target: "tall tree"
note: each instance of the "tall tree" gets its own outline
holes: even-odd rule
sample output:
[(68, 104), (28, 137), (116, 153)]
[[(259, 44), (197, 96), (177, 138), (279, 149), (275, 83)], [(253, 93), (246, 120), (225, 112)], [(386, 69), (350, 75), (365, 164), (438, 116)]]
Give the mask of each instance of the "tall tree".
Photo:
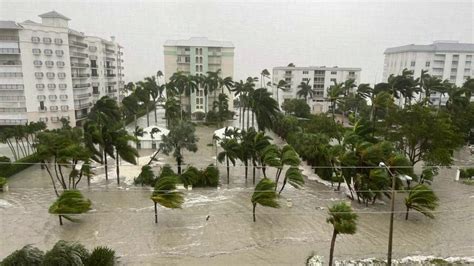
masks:
[(430, 218), (434, 218), (434, 216), (431, 212), (438, 206), (438, 198), (435, 194), (432, 189), (431, 189), (426, 185), (422, 184), (418, 184), (409, 190), (409, 194), (405, 199), (406, 210), (406, 214), (405, 219), (408, 220), (409, 210), (412, 209), (417, 211)]
[(183, 149), (193, 152), (197, 151), (197, 144), (198, 139), (195, 134), (195, 128), (191, 123), (187, 122), (180, 121), (177, 125), (171, 128), (169, 134), (162, 136), (162, 141), (159, 147), (163, 152), (164, 154), (168, 155), (172, 153), (177, 163), (177, 170), (178, 174), (181, 174), (181, 166), (184, 160), (182, 153)]
[(271, 180), (267, 178), (263, 178), (256, 186), (253, 194), (251, 200), (253, 207), (253, 221), (256, 222), (256, 207), (258, 203), (263, 206), (275, 208), (279, 208), (280, 206), (277, 200), (278, 197), (275, 191), (276, 184)]
[(154, 202), (155, 218), (155, 223), (158, 223), (157, 203), (164, 207), (169, 208), (176, 209), (181, 207), (184, 201), (183, 193), (176, 190), (176, 184), (181, 180), (176, 176), (165, 176), (160, 178), (159, 178), (155, 184), (153, 193), (150, 199)]
[(236, 159), (238, 158), (239, 152), (239, 145), (236, 139), (232, 138), (231, 139), (227, 138), (224, 138), (220, 143), (221, 146), (223, 150), (218, 154), (217, 158), (220, 163), (226, 162), (227, 176), (227, 184), (231, 183), (230, 182), (229, 176), (230, 168), (229, 164), (230, 162), (235, 166)]
[(333, 224), (333, 234), (330, 248), (329, 265), (333, 265), (333, 261), (334, 249), (336, 238), (338, 234), (354, 234), (356, 231), (356, 226), (357, 214), (353, 213), (352, 208), (344, 202), (336, 204), (329, 208), (329, 217), (327, 218), (327, 222)]
[(258, 128), (259, 131), (265, 131), (265, 129), (271, 129), (276, 118), (279, 112), (278, 104), (275, 99), (271, 98), (271, 94), (264, 88), (256, 89), (252, 94), (253, 104), (252, 109), (255, 114)]
[(306, 82), (302, 81), (298, 86), (299, 90), (298, 89), (297, 95), (298, 97), (302, 97), (304, 98), (306, 103), (308, 102), (308, 97), (312, 98), (314, 93), (312, 89), (311, 85), (309, 85), (309, 78)]

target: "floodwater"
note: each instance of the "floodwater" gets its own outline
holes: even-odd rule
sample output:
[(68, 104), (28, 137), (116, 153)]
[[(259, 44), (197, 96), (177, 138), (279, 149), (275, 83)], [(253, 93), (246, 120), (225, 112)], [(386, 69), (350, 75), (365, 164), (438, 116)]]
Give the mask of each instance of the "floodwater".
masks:
[[(225, 173), (225, 166), (219, 165), (221, 176), (221, 186), (216, 189), (195, 189), (185, 192), (185, 202), (182, 209), (171, 210), (160, 207), (158, 211), (159, 223), (155, 225), (153, 205), (150, 199), (151, 189), (116, 183), (114, 168), (111, 164), (108, 182), (103, 179), (103, 167), (96, 170), (98, 176), (93, 179), (90, 188), (83, 181), (81, 190), (93, 203), (93, 210), (80, 216), (81, 223), (65, 222), (64, 226), (59, 226), (57, 216), (49, 215), (47, 209), (56, 198), (46, 172), (35, 165), (9, 179), (10, 191), (0, 194), (0, 259), (27, 244), (32, 244), (44, 250), (50, 249), (57, 240), (79, 241), (89, 247), (106, 245), (116, 250), (121, 264), (130, 265), (303, 265), (312, 252), (328, 257), (332, 226), (326, 223), (327, 207), (338, 201), (347, 200), (345, 195), (315, 181), (307, 179), (304, 188), (298, 190), (291, 187), (285, 188), (280, 199), (281, 208), (275, 209), (257, 206), (257, 223), (252, 222), (252, 208), (250, 200), (253, 186), (250, 170), (249, 180), (245, 181), (242, 166), (231, 168), (231, 179), (228, 185)], [(454, 182), (455, 169), (442, 169), (432, 186), (441, 200), (436, 219), (429, 219), (411, 211), (409, 221), (404, 220), (403, 194), (398, 193), (394, 226), (393, 257), (398, 258), (412, 255), (459, 256), (474, 256), (474, 187)], [(336, 259), (365, 258), (370, 257), (386, 258), (390, 207), (382, 202), (368, 207), (351, 202), (359, 216), (358, 227), (356, 235), (341, 235), (337, 238), (335, 254)], [(195, 153), (185, 153), (185, 162), (201, 168), (215, 162), (215, 147), (209, 146), (214, 128), (202, 126), (197, 128), (199, 139), (199, 151)], [(470, 164), (469, 155), (463, 151), (458, 156), (462, 158), (457, 164)], [(155, 170), (163, 163), (174, 163), (171, 158), (161, 155)], [(125, 176), (132, 171), (126, 169), (133, 166), (123, 165), (121, 170)], [(142, 127), (147, 122), (143, 116), (138, 122)], [(161, 109), (158, 124), (163, 125)], [(142, 155), (149, 155), (152, 151), (142, 151)], [(268, 170), (269, 177), (274, 176), (274, 171)], [(155, 121), (151, 112), (150, 122)], [(134, 178), (127, 175), (128, 181)]]

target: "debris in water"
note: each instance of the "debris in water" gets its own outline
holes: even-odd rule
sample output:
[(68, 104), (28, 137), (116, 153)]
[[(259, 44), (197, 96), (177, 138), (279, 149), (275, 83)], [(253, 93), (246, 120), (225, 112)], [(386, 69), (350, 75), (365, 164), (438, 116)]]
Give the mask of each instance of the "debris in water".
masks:
[(207, 221), (210, 219), (210, 215), (209, 214), (206, 218), (206, 222)]

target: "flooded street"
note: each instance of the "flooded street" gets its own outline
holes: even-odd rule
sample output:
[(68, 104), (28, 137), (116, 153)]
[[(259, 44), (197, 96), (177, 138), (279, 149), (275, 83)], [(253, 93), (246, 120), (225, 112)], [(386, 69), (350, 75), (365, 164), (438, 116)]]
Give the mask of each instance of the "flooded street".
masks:
[[(51, 248), (57, 240), (79, 241), (89, 247), (106, 245), (116, 250), (123, 265), (303, 265), (312, 252), (328, 257), (332, 226), (326, 223), (327, 207), (335, 202), (347, 199), (345, 195), (315, 181), (306, 179), (305, 187), (299, 190), (287, 185), (280, 198), (281, 208), (275, 209), (257, 206), (257, 223), (252, 222), (252, 208), (250, 200), (253, 190), (251, 170), (248, 181), (244, 179), (244, 169), (241, 165), (231, 168), (231, 183), (227, 186), (224, 165), (219, 165), (222, 183), (218, 189), (195, 189), (185, 192), (185, 202), (181, 210), (171, 210), (160, 207), (158, 211), (158, 224), (154, 223), (153, 204), (150, 199), (151, 188), (116, 183), (113, 163), (110, 170), (108, 183), (103, 178), (103, 167), (98, 169), (90, 187), (83, 181), (80, 189), (93, 202), (92, 211), (80, 216), (81, 223), (65, 222), (64, 226), (59, 226), (58, 217), (48, 214), (48, 208), (56, 198), (48, 174), (38, 166), (33, 166), (9, 179), (10, 192), (0, 193), (0, 259), (27, 244), (32, 244), (43, 250)], [(397, 258), (413, 255), (458, 256), (474, 256), (474, 187), (454, 182), (455, 169), (441, 169), (432, 186), (440, 199), (440, 205), (435, 214), (435, 219), (429, 219), (414, 211), (410, 212), (410, 219), (405, 222), (404, 194), (398, 194), (394, 226), (393, 255)], [(337, 237), (335, 259), (378, 257), (385, 258), (387, 249), (389, 218), (389, 206), (380, 202), (368, 207), (351, 202), (359, 216), (358, 229), (355, 235), (341, 235)], [(198, 153), (184, 153), (185, 162), (201, 168), (215, 162), (215, 147), (207, 145), (212, 142), (213, 127), (199, 126), (196, 131), (199, 138)], [(174, 163), (173, 159), (159, 154), (159, 164)], [(164, 126), (163, 110), (158, 110), (159, 126)], [(146, 116), (138, 120), (139, 126), (146, 126)], [(121, 172), (126, 176), (128, 165), (122, 165)], [(273, 179), (274, 171), (270, 168), (267, 175)], [(150, 115), (150, 124), (154, 124), (153, 111)], [(149, 155), (152, 151), (143, 150), (141, 155)], [(471, 163), (465, 160), (458, 163)], [(127, 175), (129, 181), (134, 178)], [(157, 172), (160, 166), (155, 166)]]

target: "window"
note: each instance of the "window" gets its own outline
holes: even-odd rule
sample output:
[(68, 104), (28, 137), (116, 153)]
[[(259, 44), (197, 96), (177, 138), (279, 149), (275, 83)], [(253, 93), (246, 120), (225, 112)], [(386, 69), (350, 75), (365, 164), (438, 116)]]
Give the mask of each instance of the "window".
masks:
[(68, 105), (62, 105), (61, 107), (61, 111), (68, 111), (69, 107)]
[(52, 61), (45, 61), (45, 65), (48, 67), (53, 67), (54, 66), (54, 62)]
[(38, 37), (31, 37), (31, 41), (34, 43), (39, 43), (40, 42), (40, 38)]
[(303, 71), (303, 74), (308, 74), (308, 71)]
[(99, 87), (98, 86), (94, 86), (93, 89), (93, 94), (99, 94)]
[(336, 75), (338, 73), (335, 71), (331, 71), (331, 75)]
[(38, 78), (43, 78), (44, 76), (45, 75), (41, 72), (35, 72), (35, 77)]
[(56, 84), (51, 83), (49, 84), (48, 85), (48, 89), (55, 89), (56, 88)]
[(195, 53), (198, 54), (199, 54), (199, 48), (195, 48)]
[(199, 67), (201, 73), (203, 70), (203, 66), (201, 65)]
[(187, 46), (184, 50), (186, 51), (184, 52), (189, 52), (190, 50), (189, 46), (188, 48)]
[(314, 74), (317, 75), (325, 75), (325, 71), (323, 70), (315, 70)]
[(32, 53), (35, 55), (37, 55), (41, 54), (41, 50), (37, 48), (33, 48), (35, 49), (32, 49)]
[(416, 62), (415, 61), (411, 61), (410, 66), (413, 67), (414, 67)]
[(318, 82), (319, 83), (323, 82), (323, 84), (325, 80), (324, 77), (315, 77), (314, 80), (314, 82)]
[(65, 94), (61, 94), (60, 97), (61, 100), (67, 100), (68, 98), (69, 97)]
[(63, 83), (62, 83), (60, 84), (59, 85), (59, 89), (66, 89), (67, 88), (67, 84)]
[(37, 98), (39, 101), (42, 101), (46, 99), (46, 96), (42, 95), (38, 95)]
[(97, 51), (97, 47), (95, 46), (89, 46), (89, 51), (92, 52), (96, 52)]
[(48, 98), (50, 101), (55, 101), (57, 98), (57, 96), (55, 95), (49, 95)]
[(47, 44), (51, 44), (52, 40), (50, 39), (52, 38), (46, 37), (43, 38), (43, 43)]
[(185, 57), (185, 62), (188, 63), (190, 63), (190, 57), (188, 56)]
[(61, 72), (59, 73), (58, 74), (58, 78), (63, 79), (66, 77), (66, 73), (62, 72)]
[(98, 73), (97, 69), (91, 69), (91, 76), (94, 77), (98, 77)]
[(303, 78), (302, 81), (304, 82), (309, 81), (309, 78)]
[(59, 117), (51, 117), (51, 121), (55, 123), (58, 122), (59, 122)]
[(53, 72), (47, 72), (46, 74), (47, 78), (51, 79), (55, 77), (55, 73)]
[[(44, 97), (40, 102), (40, 105), (39, 110), (42, 111), (46, 111), (46, 106), (45, 108), (44, 101), (45, 97), (46, 96), (40, 95)], [(38, 100), (39, 98), (40, 96), (38, 96)]]
[(65, 64), (63, 61), (57, 61), (56, 64), (57, 67), (62, 68), (66, 65)]
[(38, 67), (42, 66), (42, 61), (38, 60), (34, 60), (33, 65), (34, 63), (34, 66)]
[(49, 56), (53, 54), (53, 51), (50, 49), (45, 49), (44, 52), (45, 55)]
[(336, 81), (336, 79), (335, 78), (331, 78), (330, 81), (331, 83), (335, 83)]
[(91, 64), (91, 68), (97, 68), (97, 61), (95, 60), (90, 60)]
[(354, 76), (355, 74), (355, 72), (351, 71), (350, 70), (349, 75)]
[(48, 120), (48, 118), (46, 117), (40, 117), (39, 120), (41, 122), (47, 122)]
[(56, 112), (56, 110), (57, 112), (59, 108), (57, 107), (59, 106), (50, 106), (50, 111)]
[(430, 67), (430, 62), (428, 60), (425, 64), (426, 67)]
[(57, 56), (62, 57), (64, 55), (64, 51), (62, 50), (56, 50), (55, 52)]
[(293, 73), (290, 71), (285, 71), (286, 76), (287, 75), (291, 75)]
[(195, 66), (196, 72), (199, 72), (199, 66), (197, 65)]
[(63, 44), (63, 40), (59, 38), (55, 38), (54, 40), (55, 44), (59, 45)]
[(41, 90), (44, 89), (45, 85), (43, 84), (36, 84), (36, 88)]

